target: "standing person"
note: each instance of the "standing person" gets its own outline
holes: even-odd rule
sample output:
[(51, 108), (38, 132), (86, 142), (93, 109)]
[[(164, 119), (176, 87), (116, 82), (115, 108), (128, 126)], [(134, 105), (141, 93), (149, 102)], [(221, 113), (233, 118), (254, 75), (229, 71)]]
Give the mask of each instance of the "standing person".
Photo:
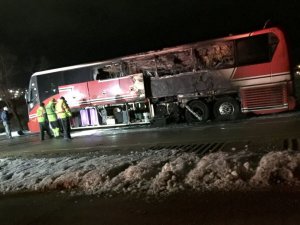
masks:
[(61, 97), (57, 102), (55, 107), (57, 116), (61, 123), (63, 129), (64, 139), (68, 140), (71, 139), (70, 130), (71, 130), (70, 126), (70, 122), (69, 119), (72, 115), (72, 114), (68, 105), (64, 97)]
[(60, 132), (59, 125), (57, 117), (55, 110), (56, 100), (55, 98), (54, 98), (49, 101), (49, 102), (45, 107), (48, 120), (51, 126), (51, 129), (53, 133), (54, 137), (58, 137), (60, 136)]
[(8, 112), (8, 108), (6, 105), (3, 109), (3, 110), (1, 114), (1, 119), (3, 123), (4, 129), (5, 127), (6, 136), (10, 139), (12, 139), (11, 129), (10, 122), (10, 117)]
[(40, 132), (40, 140), (43, 141), (44, 139), (44, 132), (45, 130), (49, 137), (49, 138), (53, 138), (53, 136), (50, 131), (45, 108), (45, 104), (42, 102), (37, 110), (38, 122), (39, 122)]

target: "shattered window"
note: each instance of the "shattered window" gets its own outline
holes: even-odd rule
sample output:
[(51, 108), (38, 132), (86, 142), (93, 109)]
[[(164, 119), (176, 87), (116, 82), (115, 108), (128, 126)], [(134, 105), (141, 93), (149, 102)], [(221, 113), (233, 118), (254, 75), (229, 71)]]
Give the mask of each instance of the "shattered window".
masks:
[(117, 62), (109, 64), (100, 66), (101, 67), (95, 67), (93, 70), (93, 74), (94, 80), (103, 80), (115, 78), (121, 77), (124, 75), (122, 69), (123, 67), (121, 62)]
[(207, 45), (196, 47), (194, 53), (197, 62), (196, 64), (196, 68), (197, 70), (206, 69), (214, 69), (229, 68), (234, 66), (234, 54), (233, 41), (221, 41), (223, 42), (218, 42), (209, 44)]
[(156, 60), (157, 64), (157, 71), (159, 76), (170, 75), (180, 74), (181, 73), (193, 71), (194, 66), (193, 64), (192, 51), (193, 50), (189, 49), (187, 50), (174, 52), (164, 55), (157, 56)]
[(156, 76), (156, 71), (157, 73), (156, 66), (156, 62), (154, 58), (154, 57), (146, 59), (146, 58), (137, 59), (126, 62), (127, 63), (128, 73), (131, 74), (142, 73), (146, 76)]
[(186, 72), (193, 71), (194, 66), (193, 63), (192, 53), (192, 49), (188, 49), (181, 51), (176, 51), (165, 54), (160, 54), (154, 55), (154, 53), (151, 57), (147, 57), (133, 59), (129, 61), (126, 61), (128, 68), (129, 74), (142, 73), (146, 76), (152, 77), (156, 76), (160, 76), (173, 75)]

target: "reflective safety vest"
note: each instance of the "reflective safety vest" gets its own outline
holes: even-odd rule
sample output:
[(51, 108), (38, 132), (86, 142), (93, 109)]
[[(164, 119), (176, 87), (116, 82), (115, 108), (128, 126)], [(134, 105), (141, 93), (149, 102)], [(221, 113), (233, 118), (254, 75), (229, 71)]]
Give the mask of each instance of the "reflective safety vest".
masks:
[(46, 121), (46, 111), (44, 107), (42, 106), (40, 106), (37, 110), (37, 112), (38, 122), (41, 123)]
[(56, 112), (58, 118), (63, 119), (69, 117), (73, 116), (72, 115), (72, 114), (69, 107), (63, 99), (59, 99), (56, 104), (55, 108)]
[(46, 106), (46, 111), (49, 122), (52, 122), (57, 120), (57, 116), (55, 112), (55, 103), (52, 101), (50, 101)]

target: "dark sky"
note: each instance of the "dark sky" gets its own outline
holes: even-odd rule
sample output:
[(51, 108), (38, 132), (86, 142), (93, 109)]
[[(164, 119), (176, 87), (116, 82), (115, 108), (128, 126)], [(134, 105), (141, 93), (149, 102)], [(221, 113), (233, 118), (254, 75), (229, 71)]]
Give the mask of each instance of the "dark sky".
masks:
[(300, 62), (300, 3), (295, 0), (258, 1), (208, 0), (204, 1), (198, 0), (154, 0), (150, 1), (140, 0), (0, 0), (0, 44), (7, 46), (19, 55), (21, 60), (33, 56), (44, 56), (49, 59), (52, 68), (102, 60), (145, 51), (213, 38), (261, 29), (267, 20), (271, 19), (272, 24), (282, 26), (288, 34), (294, 62)]

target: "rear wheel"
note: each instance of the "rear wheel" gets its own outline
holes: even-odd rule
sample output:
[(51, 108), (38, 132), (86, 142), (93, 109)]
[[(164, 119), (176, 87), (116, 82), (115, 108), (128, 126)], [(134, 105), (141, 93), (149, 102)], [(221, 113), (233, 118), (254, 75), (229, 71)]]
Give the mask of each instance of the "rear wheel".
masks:
[(238, 101), (231, 97), (223, 97), (225, 98), (221, 98), (216, 101), (213, 108), (214, 115), (217, 120), (223, 120), (221, 121), (229, 120), (233, 120), (237, 118), (240, 113), (240, 107)]
[(193, 112), (189, 111), (187, 107), (185, 113), (185, 115), (186, 121), (189, 123), (202, 122), (206, 122), (208, 119), (209, 115), (209, 111), (208, 107), (204, 102), (197, 100), (189, 103), (188, 106)]

